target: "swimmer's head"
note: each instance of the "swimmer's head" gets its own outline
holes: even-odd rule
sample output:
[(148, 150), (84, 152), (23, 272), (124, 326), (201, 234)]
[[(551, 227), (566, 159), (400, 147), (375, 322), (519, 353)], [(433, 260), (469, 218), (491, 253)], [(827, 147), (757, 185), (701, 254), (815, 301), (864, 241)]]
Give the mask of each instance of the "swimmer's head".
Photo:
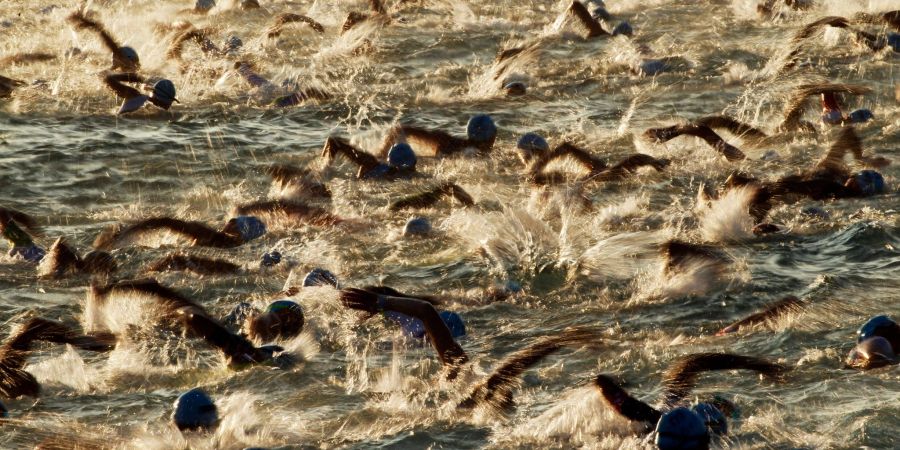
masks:
[(517, 142), (517, 148), (519, 151), (519, 155), (523, 162), (527, 163), (536, 157), (538, 157), (546, 153), (550, 150), (549, 145), (545, 139), (536, 133), (528, 132), (521, 136)]
[(888, 46), (892, 48), (894, 52), (900, 53), (900, 34), (896, 33), (889, 33), (886, 40)]
[(848, 116), (848, 121), (851, 123), (863, 123), (868, 121), (874, 119), (875, 116), (871, 110), (863, 108), (852, 111)]
[(431, 224), (426, 217), (416, 217), (408, 220), (404, 227), (403, 234), (406, 237), (427, 235), (431, 232), (432, 228)]
[(890, 342), (886, 339), (880, 336), (876, 336), (867, 339), (859, 343), (849, 354), (847, 360), (847, 364), (851, 367), (859, 369), (872, 369), (894, 364), (898, 364), (898, 358)]
[(270, 304), (265, 312), (250, 319), (250, 322), (246, 328), (250, 338), (261, 342), (270, 342), (276, 339), (288, 339), (296, 336), (302, 331), (304, 323), (304, 314), (299, 304), (289, 300), (280, 300)]
[(150, 97), (151, 102), (160, 107), (167, 110), (169, 109), (173, 102), (179, 102), (176, 98), (176, 90), (174, 85), (169, 79), (162, 79), (153, 85)]
[(618, 35), (631, 36), (635, 33), (631, 25), (626, 21), (622, 21), (612, 30), (611, 35), (616, 36)]
[(307, 273), (303, 280), (303, 287), (325, 286), (328, 285), (337, 288), (338, 284), (336, 276), (330, 271), (320, 268), (315, 268)]
[(260, 263), (261, 267), (272, 267), (280, 263), (282, 259), (282, 255), (277, 251), (271, 251), (273, 252), (268, 252), (264, 254)]
[(210, 397), (201, 388), (195, 388), (179, 396), (174, 405), (174, 410), (172, 416), (172, 420), (179, 429), (183, 431), (187, 430), (208, 431), (214, 429), (218, 424), (219, 420), (216, 406)]
[(113, 68), (120, 68), (128, 70), (140, 68), (140, 61), (137, 52), (130, 46), (121, 46), (118, 52), (113, 54)]
[(885, 315), (870, 318), (858, 331), (858, 343), (872, 337), (880, 336), (888, 340), (895, 352), (900, 351), (900, 325)]
[(248, 242), (259, 237), (260, 237), (266, 233), (266, 228), (265, 223), (255, 216), (239, 216), (234, 218), (230, 219), (223, 230), (224, 233), (233, 235), (236, 234), (240, 236), (244, 242)]
[(885, 193), (885, 184), (883, 176), (879, 172), (872, 170), (863, 170), (850, 178), (846, 181), (845, 186), (856, 192), (860, 196), (870, 196)]
[(109, 274), (115, 272), (117, 269), (117, 265), (111, 254), (103, 251), (95, 251), (88, 252), (83, 258), (84, 270), (89, 273), (94, 274)]
[(512, 81), (514, 82), (509, 82), (504, 85), (503, 88), (507, 96), (511, 97), (518, 96), (524, 96), (527, 92), (527, 86), (524, 82), (518, 81)]
[(406, 170), (415, 170), (417, 161), (416, 154), (408, 143), (395, 143), (390, 149), (387, 156), (388, 162), (390, 165), (396, 168)]
[(467, 136), (470, 141), (488, 147), (492, 146), (497, 134), (497, 128), (493, 120), (489, 115), (483, 114), (479, 114), (470, 118), (467, 125)]
[(728, 433), (728, 425), (725, 415), (714, 405), (710, 403), (699, 403), (691, 408), (702, 419), (703, 419), (707, 427), (715, 434), (723, 435)]
[(260, 8), (260, 4), (259, 4), (258, 0), (240, 0), (240, 8), (245, 10), (250, 9), (256, 9)]
[(243, 46), (243, 42), (238, 36), (234, 35), (229, 35), (226, 39), (222, 50), (229, 54), (233, 54), (238, 52)]
[(656, 445), (661, 450), (705, 450), (709, 448), (710, 437), (706, 425), (701, 417), (686, 407), (678, 407), (668, 412), (661, 417), (656, 428)]
[(211, 9), (216, 6), (215, 0), (196, 0), (194, 10), (200, 12), (205, 12)]

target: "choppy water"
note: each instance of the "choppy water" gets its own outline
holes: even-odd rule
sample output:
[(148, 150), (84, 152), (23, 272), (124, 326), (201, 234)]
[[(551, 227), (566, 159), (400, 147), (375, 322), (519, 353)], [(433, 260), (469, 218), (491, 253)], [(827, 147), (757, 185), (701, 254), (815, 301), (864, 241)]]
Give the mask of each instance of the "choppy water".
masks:
[[(45, 386), (41, 401), (6, 400), (14, 420), (3, 426), (0, 446), (12, 448), (46, 444), (149, 448), (333, 447), (444, 448), (573, 447), (638, 448), (647, 444), (603, 403), (588, 381), (598, 372), (622, 375), (635, 396), (654, 401), (662, 371), (678, 356), (701, 351), (725, 351), (771, 358), (794, 369), (783, 384), (727, 374), (706, 376), (696, 395), (721, 392), (741, 405), (742, 415), (720, 446), (732, 448), (897, 448), (900, 378), (897, 367), (861, 373), (841, 368), (857, 327), (870, 315), (899, 314), (900, 232), (897, 188), (900, 130), (897, 53), (868, 53), (836, 29), (815, 36), (800, 69), (779, 80), (765, 77), (770, 58), (783, 55), (792, 32), (822, 15), (897, 9), (891, 1), (818, 1), (811, 12), (792, 13), (774, 22), (757, 19), (754, 2), (608, 1), (610, 13), (635, 25), (636, 36), (582, 41), (573, 25), (556, 21), (568, 2), (454, 2), (429, 0), (395, 8), (404, 20), (380, 29), (367, 25), (341, 38), (337, 31), (349, 11), (367, 9), (363, 2), (264, 1), (262, 11), (215, 10), (209, 17), (178, 13), (190, 4), (173, 1), (87, 2), (113, 34), (139, 51), (146, 74), (172, 78), (181, 101), (168, 112), (115, 117), (116, 102), (95, 77), (109, 61), (94, 35), (74, 32), (64, 20), (71, 6), (43, 0), (0, 1), (0, 55), (40, 50), (61, 55), (56, 61), (0, 68), (2, 75), (47, 85), (23, 89), (0, 106), (0, 204), (32, 213), (45, 225), (44, 247), (63, 235), (83, 252), (106, 225), (162, 214), (220, 224), (235, 204), (277, 194), (262, 170), (274, 162), (319, 169), (335, 195), (329, 209), (362, 224), (351, 228), (275, 227), (266, 237), (233, 250), (204, 252), (236, 261), (257, 261), (264, 251), (279, 249), (296, 267), (235, 277), (201, 277), (180, 273), (161, 274), (160, 280), (222, 315), (242, 299), (265, 305), (273, 294), (316, 265), (333, 270), (347, 287), (379, 282), (406, 291), (456, 296), (470, 334), (461, 341), (480, 374), (527, 341), (577, 324), (604, 330), (600, 348), (565, 350), (530, 372), (516, 396), (518, 410), (505, 418), (452, 413), (447, 396), (464, 389), (438, 381), (439, 365), (431, 349), (401, 346), (398, 332), (374, 321), (360, 328), (355, 315), (341, 311), (334, 289), (314, 288), (299, 294), (311, 330), (297, 343), (310, 358), (294, 371), (260, 368), (231, 373), (202, 343), (176, 344), (176, 361), (159, 362), (148, 350), (125, 346), (101, 358), (57, 347), (32, 356), (29, 368)], [(867, 150), (896, 161), (884, 170), (890, 192), (872, 199), (792, 204), (776, 208), (771, 218), (789, 227), (789, 233), (755, 239), (736, 208), (724, 201), (703, 212), (695, 201), (701, 184), (717, 186), (736, 168), (770, 179), (811, 167), (834, 139), (835, 130), (795, 136), (767, 149), (740, 145), (750, 159), (736, 164), (724, 161), (699, 139), (681, 138), (660, 146), (639, 139), (643, 129), (724, 111), (772, 131), (787, 92), (798, 83), (825, 80), (866, 85), (874, 92), (847, 105), (872, 108), (877, 119), (857, 128)], [(419, 159), (424, 179), (383, 184), (356, 181), (349, 163), (325, 169), (317, 154), (329, 133), (348, 135), (365, 148), (375, 148), (390, 125), (401, 119), (462, 134), (469, 115), (491, 113), (501, 130), (491, 158)], [(566, 188), (538, 195), (524, 182), (514, 146), (518, 134), (537, 130), (553, 144), (572, 138), (611, 162), (636, 151), (674, 160), (669, 170), (588, 190), (593, 210), (577, 208)], [(163, 59), (171, 35), (154, 35), (154, 25), (177, 20), (218, 28), (217, 43), (228, 34), (240, 35), (262, 74), (277, 84), (287, 78), (333, 92), (333, 100), (272, 111), (236, 77), (209, 78), (195, 70), (184, 74)], [(80, 319), (88, 280), (38, 281), (33, 267), (7, 261), (0, 265), (0, 319), (8, 331), (28, 312), (70, 322)], [(698, 278), (665, 280), (651, 246), (669, 237), (719, 245), (736, 259), (730, 279), (717, 284)], [(431, 240), (403, 240), (399, 230), (410, 215), (388, 212), (389, 200), (440, 181), (453, 180), (473, 194), (479, 206), (467, 210), (447, 203), (424, 212), (440, 229)], [(167, 421), (177, 394), (200, 385), (216, 398), (225, 419), (215, 436), (183, 438)], [(506, 99), (491, 78), (491, 62), (499, 48), (540, 39), (541, 52), (513, 71), (531, 86), (526, 97)], [(718, 329), (789, 293), (810, 300), (811, 308), (771, 325), (722, 338), (713, 336)], [(684, 70), (644, 78), (627, 70), (642, 43), (656, 56), (683, 56)], [(142, 267), (178, 246), (165, 242), (158, 248), (135, 247), (115, 252), (123, 277), (142, 276)], [(306, 13), (326, 26), (324, 36), (296, 26), (270, 42), (264, 32), (275, 13)], [(508, 303), (483, 304), (481, 292), (509, 280), (519, 280), (526, 292)], [(189, 48), (193, 68), (228, 67)], [(807, 205), (825, 208), (827, 219), (798, 214)], [(356, 56), (352, 50), (366, 37), (375, 52)], [(81, 47), (83, 55), (67, 59), (62, 54), (69, 47)], [(758, 160), (768, 149), (781, 154), (777, 161)]]

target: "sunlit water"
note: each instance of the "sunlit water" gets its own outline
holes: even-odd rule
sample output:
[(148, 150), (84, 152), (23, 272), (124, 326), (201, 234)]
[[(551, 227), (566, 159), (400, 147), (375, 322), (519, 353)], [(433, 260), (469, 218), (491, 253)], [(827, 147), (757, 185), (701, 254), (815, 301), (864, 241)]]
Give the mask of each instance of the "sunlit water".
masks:
[[(455, 413), (450, 406), (467, 384), (441, 382), (433, 350), (404, 344), (397, 330), (374, 319), (364, 325), (340, 307), (332, 288), (307, 289), (297, 297), (307, 314), (307, 332), (292, 344), (308, 358), (296, 369), (257, 368), (231, 373), (202, 343), (160, 338), (159, 342), (122, 344), (110, 355), (97, 356), (59, 347), (32, 356), (29, 367), (45, 387), (41, 401), (7, 400), (13, 420), (3, 425), (0, 447), (46, 444), (141, 448), (348, 447), (468, 448), (549, 447), (639, 448), (648, 445), (626, 421), (616, 416), (589, 385), (592, 374), (619, 374), (637, 397), (656, 403), (661, 374), (675, 357), (701, 351), (725, 351), (771, 358), (794, 369), (783, 384), (735, 374), (707, 375), (695, 394), (722, 393), (738, 402), (743, 412), (719, 446), (731, 448), (897, 448), (900, 380), (896, 366), (863, 374), (841, 368), (857, 327), (870, 315), (899, 314), (900, 227), (896, 186), (900, 153), (897, 54), (867, 52), (838, 29), (815, 35), (798, 69), (780, 80), (768, 77), (798, 26), (825, 15), (897, 9), (891, 1), (817, 1), (815, 9), (769, 22), (756, 18), (755, 2), (609, 1), (609, 12), (635, 26), (634, 41), (621, 37), (583, 41), (572, 23), (556, 19), (569, 3), (429, 1), (393, 8), (401, 18), (383, 29), (369, 23), (340, 38), (338, 29), (349, 11), (367, 9), (363, 2), (262, 1), (263, 10), (241, 12), (225, 1), (208, 16), (187, 15), (188, 1), (87, 1), (114, 36), (138, 50), (145, 75), (172, 78), (181, 101), (166, 114), (149, 110), (116, 118), (117, 101), (96, 78), (110, 58), (93, 34), (73, 31), (65, 21), (71, 5), (42, 0), (0, 1), (0, 55), (39, 50), (59, 55), (56, 61), (0, 68), (0, 75), (45, 84), (21, 89), (0, 106), (0, 204), (32, 213), (45, 225), (44, 247), (62, 235), (83, 252), (107, 225), (161, 214), (222, 224), (234, 205), (276, 194), (263, 170), (272, 163), (312, 166), (335, 192), (328, 209), (357, 223), (346, 228), (273, 227), (266, 237), (230, 251), (195, 251), (249, 264), (271, 249), (280, 250), (294, 267), (220, 278), (168, 272), (158, 278), (221, 316), (240, 300), (264, 304), (315, 265), (333, 270), (346, 287), (380, 282), (406, 291), (466, 298), (452, 307), (463, 314), (469, 333), (460, 343), (476, 363), (469, 383), (526, 342), (573, 325), (595, 326), (605, 336), (599, 348), (564, 350), (530, 371), (516, 397), (518, 409), (507, 417)], [(812, 166), (834, 139), (835, 129), (788, 137), (780, 144), (758, 149), (727, 136), (749, 156), (745, 162), (728, 163), (697, 138), (680, 138), (663, 145), (645, 143), (640, 136), (644, 129), (724, 111), (773, 132), (787, 92), (797, 83), (827, 81), (863, 84), (874, 91), (846, 105), (873, 109), (876, 120), (857, 128), (867, 150), (896, 161), (884, 170), (890, 192), (872, 199), (790, 204), (776, 208), (770, 217), (789, 231), (766, 238), (753, 237), (739, 191), (709, 204), (697, 200), (702, 186), (718, 186), (737, 168), (770, 180)], [(349, 163), (324, 169), (318, 152), (329, 133), (346, 134), (364, 148), (375, 149), (390, 126), (401, 119), (463, 135), (469, 115), (491, 113), (501, 130), (491, 158), (419, 159), (423, 179), (386, 183), (356, 181)], [(513, 150), (518, 134), (537, 130), (553, 144), (572, 139), (611, 162), (637, 151), (674, 160), (664, 173), (645, 171), (632, 181), (592, 185), (586, 192), (594, 207), (585, 211), (575, 187), (532, 193)], [(265, 93), (251, 91), (237, 76), (221, 74), (232, 64), (187, 49), (188, 73), (164, 60), (171, 34), (154, 34), (155, 25), (179, 20), (216, 28), (214, 42), (234, 33), (244, 40), (246, 57), (277, 86), (285, 79), (330, 91), (332, 100), (281, 110), (266, 109)], [(34, 267), (7, 260), (0, 265), (0, 316), (7, 331), (27, 312), (70, 322), (83, 319), (87, 280), (37, 281)], [(422, 212), (438, 229), (429, 239), (403, 240), (399, 229), (412, 214), (387, 211), (391, 199), (451, 179), (476, 197), (475, 209), (446, 202)], [(724, 276), (714, 277), (702, 267), (672, 279), (662, 276), (655, 245), (672, 237), (717, 245), (735, 261)], [(167, 420), (176, 395), (197, 385), (206, 389), (218, 402), (224, 421), (213, 436), (182, 436)], [(713, 337), (719, 328), (789, 293), (810, 300), (810, 309), (729, 337)], [(504, 98), (491, 64), (498, 49), (537, 41), (541, 46), (505, 73), (531, 86), (525, 98)], [(122, 278), (143, 276), (143, 266), (180, 245), (165, 240), (115, 251)], [(686, 61), (681, 70), (648, 78), (631, 74), (644, 44), (652, 57), (679, 56)], [(324, 36), (293, 24), (275, 41), (264, 38), (271, 19), (280, 12), (307, 14), (326, 26)], [(482, 291), (510, 280), (519, 281), (526, 292), (506, 303), (484, 304)], [(822, 207), (828, 218), (799, 214), (808, 206)], [(375, 50), (364, 55), (353, 52), (367, 38)], [(774, 161), (759, 160), (770, 149), (781, 155)], [(71, 46), (83, 49), (79, 56), (63, 56)]]

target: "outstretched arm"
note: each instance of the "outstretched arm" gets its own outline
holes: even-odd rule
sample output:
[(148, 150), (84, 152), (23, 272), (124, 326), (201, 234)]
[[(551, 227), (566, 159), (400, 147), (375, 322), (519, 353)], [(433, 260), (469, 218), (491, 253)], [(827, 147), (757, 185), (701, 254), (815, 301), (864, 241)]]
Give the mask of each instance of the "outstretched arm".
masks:
[(606, 375), (600, 374), (595, 378), (594, 382), (595, 386), (599, 389), (606, 400), (614, 410), (624, 417), (632, 421), (645, 422), (652, 427), (658, 422), (661, 416), (660, 412), (647, 404), (633, 397), (613, 380), (612, 378)]
[(290, 13), (284, 13), (277, 17), (267, 32), (267, 37), (271, 39), (280, 36), (283, 30), (284, 26), (290, 23), (305, 23), (318, 33), (324, 33), (324, 27), (319, 23), (307, 16)]
[(264, 200), (236, 206), (234, 210), (237, 215), (280, 216), (297, 222), (313, 224), (319, 226), (326, 226), (341, 224), (344, 220), (332, 214), (324, 209), (308, 205), (299, 201)]
[(322, 151), (322, 155), (328, 164), (339, 156), (342, 156), (358, 166), (365, 172), (370, 170), (379, 164), (378, 158), (364, 151), (353, 146), (346, 140), (341, 137), (328, 137)]
[(97, 33), (104, 45), (113, 55), (113, 69), (120, 68), (127, 70), (132, 70), (139, 69), (140, 66), (138, 61), (130, 59), (127, 55), (123, 54), (121, 46), (118, 43), (110, 34), (103, 25), (96, 21), (89, 19), (80, 11), (75, 11), (67, 19), (78, 29), (88, 29)]
[(633, 174), (641, 167), (651, 167), (660, 172), (664, 170), (671, 162), (667, 159), (658, 159), (649, 155), (637, 153), (629, 156), (620, 162), (599, 175), (599, 180), (614, 180), (626, 178)]
[(40, 270), (40, 276), (45, 277), (61, 277), (71, 272), (76, 271), (81, 269), (83, 265), (81, 258), (68, 246), (62, 237), (59, 237), (50, 248), (41, 263)]
[(119, 97), (125, 99), (129, 99), (143, 95), (139, 90), (131, 86), (125, 85), (124, 82), (143, 83), (144, 79), (140, 76), (134, 73), (106, 73), (103, 77), (103, 83)]
[(788, 370), (785, 366), (759, 358), (723, 353), (698, 353), (681, 358), (668, 370), (664, 378), (664, 383), (666, 388), (665, 397), (666, 404), (671, 407), (675, 405), (688, 395), (694, 387), (700, 374), (711, 371), (736, 370), (742, 369), (754, 371), (771, 378), (780, 378)]
[(406, 125), (402, 125), (393, 128), (383, 142), (382, 147), (379, 153), (380, 157), (385, 158), (389, 150), (396, 142), (400, 142), (403, 138), (417, 140), (435, 149), (435, 156), (448, 155), (464, 150), (468, 145), (468, 141), (454, 137), (448, 133), (438, 130), (431, 130), (419, 127)]
[(193, 241), (193, 245), (226, 248), (234, 247), (243, 243), (243, 240), (236, 236), (227, 235), (219, 231), (215, 230), (200, 222), (192, 222), (166, 217), (159, 217), (144, 220), (127, 227), (121, 230), (101, 233), (94, 242), (94, 247), (101, 250), (109, 250), (125, 240), (139, 237), (144, 234), (153, 232), (166, 231), (180, 235)]
[(811, 96), (818, 96), (824, 94), (831, 94), (844, 93), (854, 95), (863, 95), (872, 91), (863, 86), (844, 84), (837, 84), (825, 83), (823, 84), (809, 84), (799, 86), (787, 103), (784, 112), (784, 119), (779, 129), (783, 131), (791, 131), (800, 127), (800, 120), (807, 105), (807, 99)]
[(468, 361), (468, 357), (465, 352), (453, 338), (450, 331), (432, 304), (418, 299), (386, 296), (359, 289), (346, 289), (341, 292), (341, 301), (345, 307), (367, 312), (373, 314), (384, 311), (395, 311), (420, 320), (423, 324), (430, 341), (438, 354), (444, 366), (448, 367), (452, 370), (448, 375), (448, 379), (452, 379), (456, 376), (459, 366)]
[(727, 334), (736, 332), (742, 328), (751, 326), (779, 316), (792, 311), (797, 311), (803, 308), (805, 302), (794, 296), (787, 296), (760, 312), (747, 317), (728, 326), (717, 332), (716, 336), (723, 336)]
[(42, 231), (34, 218), (26, 213), (13, 209), (0, 207), (0, 229), (8, 223), (8, 222), (13, 221), (25, 228), (31, 235), (40, 235)]
[(7, 369), (21, 369), (24, 365), (34, 342), (39, 341), (72, 345), (80, 349), (98, 352), (106, 352), (112, 350), (115, 346), (116, 336), (110, 333), (99, 333), (91, 335), (82, 334), (61, 323), (41, 318), (34, 318), (29, 321), (0, 348), (0, 368)]
[(706, 126), (714, 130), (725, 129), (731, 133), (744, 139), (759, 140), (766, 138), (767, 136), (764, 132), (750, 125), (745, 124), (727, 116), (705, 116), (694, 121), (694, 124)]
[(605, 35), (609, 35), (591, 15), (583, 4), (576, 0), (573, 1), (568, 10), (568, 13), (578, 20), (579, 22), (588, 32), (587, 38), (591, 38)]
[(512, 389), (519, 383), (519, 378), (525, 371), (538, 363), (548, 356), (567, 346), (583, 345), (595, 343), (599, 340), (598, 334), (590, 330), (580, 329), (568, 329), (557, 335), (540, 338), (523, 349), (507, 357), (486, 380), (476, 386), (467, 398), (458, 404), (457, 408), (473, 408), (479, 405), (487, 405), (498, 410), (509, 410), (512, 406)]
[(423, 193), (405, 197), (392, 203), (388, 208), (392, 211), (397, 211), (405, 209), (414, 209), (431, 207), (444, 197), (450, 195), (465, 206), (474, 206), (474, 199), (464, 190), (454, 183), (448, 182)]

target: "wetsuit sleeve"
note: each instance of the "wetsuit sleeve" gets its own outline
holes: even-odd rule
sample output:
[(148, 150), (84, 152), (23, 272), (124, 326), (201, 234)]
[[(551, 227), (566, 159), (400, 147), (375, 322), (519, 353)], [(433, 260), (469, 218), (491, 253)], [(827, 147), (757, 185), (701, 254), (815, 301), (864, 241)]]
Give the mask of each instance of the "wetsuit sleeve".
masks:
[(698, 353), (681, 358), (668, 370), (664, 378), (666, 404), (670, 407), (676, 405), (683, 399), (688, 396), (696, 384), (700, 374), (711, 371), (736, 370), (740, 369), (753, 371), (772, 378), (779, 378), (788, 370), (785, 366), (767, 361), (763, 359), (732, 354), (720, 353)]
[(104, 75), (103, 80), (105, 85), (115, 93), (120, 98), (128, 99), (143, 95), (140, 91), (123, 83), (126, 82), (143, 83), (143, 78), (136, 74), (132, 73), (109, 73)]
[(604, 398), (613, 409), (621, 415), (631, 421), (645, 422), (653, 426), (657, 423), (661, 416), (660, 412), (647, 404), (633, 397), (613, 380), (611, 377), (601, 374), (596, 377), (593, 384), (599, 389)]
[(377, 166), (380, 163), (376, 157), (353, 146), (347, 140), (337, 137), (329, 137), (326, 142), (323, 148), (322, 155), (329, 162), (341, 155), (342, 156), (366, 172)]

